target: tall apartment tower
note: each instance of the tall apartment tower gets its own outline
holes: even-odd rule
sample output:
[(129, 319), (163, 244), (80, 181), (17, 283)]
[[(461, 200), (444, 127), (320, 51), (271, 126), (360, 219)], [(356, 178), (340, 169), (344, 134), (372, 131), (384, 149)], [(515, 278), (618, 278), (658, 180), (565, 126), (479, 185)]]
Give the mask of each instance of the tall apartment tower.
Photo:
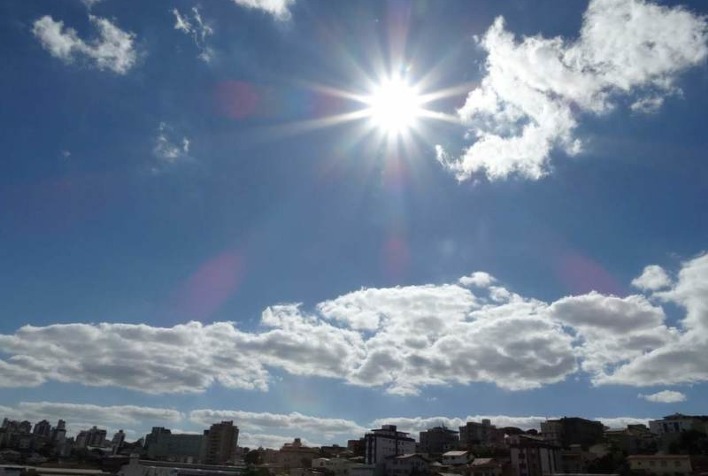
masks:
[(396, 425), (383, 425), (381, 429), (375, 429), (365, 434), (365, 464), (382, 464), (388, 457), (393, 456), (415, 453), (416, 447), (415, 440), (406, 433), (397, 431)]
[(204, 450), (203, 463), (210, 464), (222, 465), (229, 462), (233, 462), (237, 454), (237, 450), (239, 430), (233, 423), (233, 421), (224, 421), (217, 424), (213, 424), (204, 434)]

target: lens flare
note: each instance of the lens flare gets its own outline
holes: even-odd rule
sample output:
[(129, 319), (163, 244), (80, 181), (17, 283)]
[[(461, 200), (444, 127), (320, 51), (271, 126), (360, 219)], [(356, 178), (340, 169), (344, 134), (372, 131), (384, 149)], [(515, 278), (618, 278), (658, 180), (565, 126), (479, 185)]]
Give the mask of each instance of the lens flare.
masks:
[(410, 85), (403, 79), (398, 77), (383, 80), (376, 88), (366, 102), (369, 106), (367, 113), (375, 127), (389, 134), (400, 134), (415, 126), (417, 120), (422, 114), (422, 99), (416, 88)]

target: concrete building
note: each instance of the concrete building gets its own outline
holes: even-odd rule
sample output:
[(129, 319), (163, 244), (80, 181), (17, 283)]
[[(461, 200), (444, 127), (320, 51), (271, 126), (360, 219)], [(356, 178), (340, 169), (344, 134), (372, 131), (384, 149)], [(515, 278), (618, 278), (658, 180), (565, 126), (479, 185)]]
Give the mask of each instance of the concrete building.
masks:
[(63, 445), (66, 440), (66, 425), (65, 421), (60, 419), (57, 424), (57, 426), (52, 429), (52, 434), (51, 439), (58, 445)]
[(631, 455), (626, 458), (632, 472), (646, 473), (647, 475), (668, 476), (687, 476), (692, 473), (692, 468), (690, 456), (684, 455), (655, 454), (657, 455)]
[(161, 461), (166, 461), (182, 463), (197, 463), (201, 462), (202, 452), (206, 450), (204, 442), (206, 436), (199, 434), (172, 434), (171, 430), (160, 427), (154, 427), (151, 432), (145, 439), (146, 458)]
[(678, 413), (667, 416), (660, 420), (653, 420), (649, 422), (649, 428), (652, 433), (656, 435), (661, 436), (668, 434), (675, 434), (691, 430), (699, 431), (704, 433), (708, 433), (708, 417), (704, 416), (691, 416)]
[(654, 436), (646, 425), (628, 425), (625, 429), (617, 430), (605, 430), (605, 438), (608, 443), (627, 454), (633, 454), (643, 452), (656, 452), (649, 450), (656, 449), (656, 442)]
[(494, 426), (489, 419), (484, 419), (481, 423), (477, 422), (467, 422), (465, 426), (459, 427), (459, 445), (460, 449), (471, 450), (477, 446), (495, 446), (503, 443), (503, 433)]
[(345, 458), (314, 458), (311, 463), (312, 470), (327, 470), (332, 472), (336, 476), (349, 476), (350, 468), (356, 464), (352, 461)]
[(376, 429), (372, 430), (365, 435), (365, 464), (369, 465), (373, 464), (376, 465), (381, 464), (389, 457), (415, 453), (416, 447), (415, 440), (406, 433), (397, 431), (396, 425), (383, 425), (381, 429)]
[(387, 476), (401, 476), (422, 475), (426, 475), (430, 473), (430, 465), (431, 461), (419, 454), (405, 454), (387, 458), (384, 464), (385, 466), (385, 472)]
[(239, 429), (233, 423), (233, 421), (222, 421), (221, 423), (213, 424), (210, 428), (204, 432), (204, 441), (203, 462), (207, 464), (213, 464), (222, 465), (228, 462), (234, 462), (236, 458), (237, 452)]
[(541, 432), (545, 440), (553, 444), (559, 445), (564, 448), (568, 448), (572, 445), (580, 445), (585, 449), (593, 445), (602, 441), (604, 436), (604, 427), (601, 422), (575, 417), (564, 417), (557, 420), (548, 420), (541, 423)]
[(560, 472), (560, 448), (542, 438), (529, 435), (515, 435), (509, 437), (508, 441), (509, 445), (511, 464), (511, 468), (513, 476), (549, 476)]
[(311, 468), (313, 459), (319, 457), (319, 449), (303, 445), (300, 438), (296, 438), (292, 443), (286, 443), (278, 451), (268, 450), (264, 453), (264, 462), (269, 465), (285, 470), (290, 470), (296, 468)]
[(42, 420), (34, 425), (32, 432), (34, 436), (43, 438), (50, 439), (52, 430), (51, 424), (46, 420)]
[(104, 429), (100, 429), (94, 426), (90, 429), (80, 431), (76, 438), (76, 448), (101, 447), (105, 446), (107, 431)]
[(502, 476), (503, 472), (503, 466), (501, 462), (493, 458), (476, 458), (469, 464), (469, 476)]
[(245, 465), (238, 465), (234, 466), (193, 464), (140, 460), (136, 455), (132, 455), (129, 464), (125, 465), (117, 472), (116, 476), (240, 476), (245, 470)]
[(448, 451), (442, 455), (442, 464), (446, 466), (456, 466), (467, 465), (474, 457), (470, 452), (462, 450), (456, 450), (452, 451)]
[(114, 434), (110, 442), (110, 446), (114, 455), (118, 453), (124, 444), (125, 440), (125, 432), (121, 429)]
[(443, 426), (428, 429), (419, 433), (419, 452), (434, 455), (439, 455), (443, 453), (457, 448), (459, 441), (458, 432), (447, 428)]

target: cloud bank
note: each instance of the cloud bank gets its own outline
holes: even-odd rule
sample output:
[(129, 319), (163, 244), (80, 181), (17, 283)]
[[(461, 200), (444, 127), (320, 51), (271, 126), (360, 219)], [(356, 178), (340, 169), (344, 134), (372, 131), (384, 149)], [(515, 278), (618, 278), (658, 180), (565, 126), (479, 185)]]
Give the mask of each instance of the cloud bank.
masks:
[[(308, 435), (320, 441), (302, 440), (306, 444), (320, 444), (324, 441), (332, 442), (361, 437), (368, 430), (386, 424), (396, 424), (400, 430), (416, 435), (420, 432), (435, 426), (444, 425), (450, 428), (462, 426), (468, 421), (480, 421), (487, 418), (498, 427), (512, 426), (524, 429), (540, 429), (540, 423), (551, 417), (539, 416), (471, 415), (464, 417), (447, 416), (429, 417), (400, 417), (380, 418), (368, 423), (360, 424), (352, 420), (336, 418), (326, 418), (294, 412), (286, 414), (232, 410), (200, 409), (184, 412), (180, 412), (173, 409), (135, 406), (105, 406), (90, 404), (47, 402), (20, 402), (13, 406), (0, 406), (0, 417), (6, 417), (34, 422), (46, 419), (53, 423), (60, 418), (66, 420), (69, 432), (73, 434), (92, 425), (101, 427), (122, 428), (136, 439), (149, 431), (152, 425), (165, 426), (172, 429), (173, 433), (190, 433), (176, 428), (187, 426), (195, 430), (190, 432), (197, 434), (214, 423), (225, 420), (233, 420), (240, 430), (239, 444), (243, 446), (277, 448), (297, 437)], [(595, 419), (612, 428), (623, 428), (628, 424), (647, 423), (649, 419), (632, 417), (600, 418)]]
[(660, 108), (665, 97), (677, 93), (676, 81), (680, 73), (705, 61), (708, 54), (708, 31), (706, 19), (679, 7), (664, 7), (642, 0), (591, 0), (585, 13), (578, 39), (573, 41), (564, 38), (524, 37), (519, 40), (506, 29), (503, 18), (498, 18), (480, 41), (487, 53), (486, 70), (479, 87), (470, 92), (458, 115), (469, 127), (469, 135), (474, 141), (460, 157), (453, 157), (440, 146), (436, 147), (438, 160), (462, 181), (483, 173), (490, 180), (504, 179), (512, 175), (535, 180), (549, 173), (551, 153), (557, 150), (569, 155), (576, 155), (584, 149), (582, 142), (575, 133), (583, 114), (603, 115), (615, 108), (620, 99), (632, 101), (631, 110), (640, 113), (653, 112)]
[[(326, 377), (357, 386), (378, 387), (391, 394), (417, 394), (423, 387), (487, 382), (508, 390), (532, 389), (559, 382), (578, 371), (587, 374), (595, 385), (616, 384), (639, 386), (683, 384), (708, 380), (708, 257), (705, 253), (682, 264), (675, 281), (661, 291), (620, 297), (593, 292), (564, 298), (548, 303), (515, 293), (485, 273), (474, 273), (451, 284), (427, 285), (358, 290), (320, 303), (309, 311), (299, 304), (272, 305), (263, 312), (259, 329), (244, 331), (231, 322), (202, 323), (191, 322), (164, 329), (144, 324), (103, 323), (23, 326), (14, 333), (0, 336), (0, 387), (32, 387), (47, 381), (69, 382), (92, 386), (117, 386), (154, 394), (202, 392), (215, 383), (231, 388), (268, 390), (272, 368), (296, 375)], [(661, 302), (679, 305), (686, 313), (677, 325), (669, 325)]]
[(112, 71), (118, 74), (125, 74), (136, 64), (137, 56), (134, 45), (135, 34), (124, 31), (108, 20), (89, 14), (90, 21), (98, 31), (98, 37), (90, 41), (86, 41), (80, 38), (75, 30), (69, 27), (65, 28), (63, 22), (54, 20), (51, 16), (44, 16), (34, 22), (32, 32), (42, 45), (50, 54), (66, 63), (71, 63), (77, 58), (82, 58), (99, 69)]

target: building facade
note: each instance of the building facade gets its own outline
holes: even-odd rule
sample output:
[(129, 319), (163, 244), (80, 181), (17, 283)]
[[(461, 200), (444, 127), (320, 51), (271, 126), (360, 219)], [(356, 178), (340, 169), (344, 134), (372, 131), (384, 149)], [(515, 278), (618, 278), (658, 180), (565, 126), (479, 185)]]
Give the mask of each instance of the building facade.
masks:
[(463, 426), (459, 427), (459, 445), (461, 449), (470, 450), (477, 446), (494, 446), (503, 443), (503, 434), (493, 425), (489, 419), (484, 419), (481, 423), (477, 422), (468, 422)]
[(459, 442), (458, 432), (447, 428), (443, 426), (428, 429), (419, 433), (419, 452), (434, 455), (438, 455), (451, 450), (456, 449)]
[(548, 476), (561, 472), (560, 451), (559, 447), (547, 441), (542, 438), (529, 435), (514, 435), (509, 438), (509, 446), (512, 474), (515, 476)]
[(213, 424), (210, 428), (204, 432), (204, 441), (203, 462), (207, 464), (220, 465), (235, 461), (237, 454), (238, 439), (239, 431), (238, 427), (233, 424), (233, 421), (224, 421), (217, 424)]
[(396, 425), (383, 425), (381, 429), (376, 429), (372, 430), (365, 435), (365, 462), (367, 465), (383, 463), (388, 457), (415, 453), (416, 447), (415, 440), (406, 433), (397, 431)]

